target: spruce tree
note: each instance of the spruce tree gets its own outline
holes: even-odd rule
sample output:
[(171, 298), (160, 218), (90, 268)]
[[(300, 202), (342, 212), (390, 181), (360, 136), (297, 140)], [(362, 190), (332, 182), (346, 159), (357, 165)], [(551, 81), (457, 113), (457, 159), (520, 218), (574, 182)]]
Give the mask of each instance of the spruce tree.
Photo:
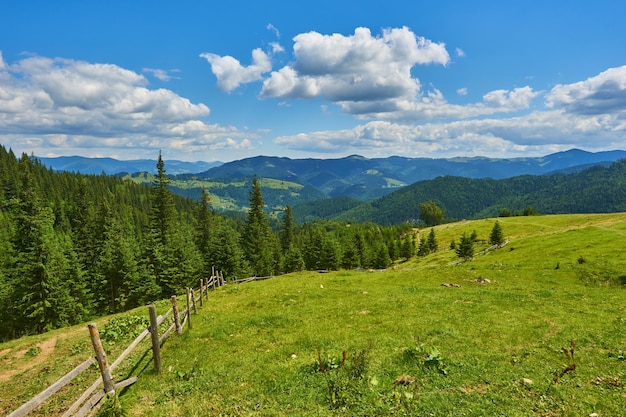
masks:
[(253, 179), (249, 198), (250, 208), (248, 212), (247, 220), (242, 237), (242, 245), (245, 255), (248, 260), (253, 271), (256, 276), (268, 276), (273, 274), (276, 268), (277, 258), (274, 245), (275, 243), (269, 225), (268, 221), (263, 210), (265, 204), (261, 193), (260, 184), (256, 176)]
[(459, 243), (457, 246), (456, 251), (457, 256), (461, 258), (466, 261), (468, 261), (472, 259), (474, 255), (474, 240), (464, 232)]
[(504, 237), (502, 228), (499, 222), (500, 221), (496, 221), (491, 231), (489, 239), (489, 244), (494, 245), (501, 246), (504, 242)]
[(436, 252), (438, 249), (438, 243), (435, 234), (434, 228), (431, 228), (430, 231), (427, 241), (428, 249), (429, 247), (430, 252)]
[(283, 213), (282, 222), (282, 228), (280, 232), (280, 240), (281, 246), (283, 253), (287, 253), (290, 248), (294, 242), (295, 230), (295, 224), (292, 210), (290, 205), (286, 205)]

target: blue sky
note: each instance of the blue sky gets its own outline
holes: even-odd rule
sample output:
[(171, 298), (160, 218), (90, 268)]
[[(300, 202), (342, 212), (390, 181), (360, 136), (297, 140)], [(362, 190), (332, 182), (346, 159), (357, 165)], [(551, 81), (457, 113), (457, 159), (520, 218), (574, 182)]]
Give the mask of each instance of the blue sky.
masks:
[(125, 159), (156, 158), (161, 150), (165, 159), (227, 161), (258, 155), (329, 158), (358, 154), (370, 157), (537, 156), (574, 148), (592, 151), (626, 148), (626, 3), (621, 1), (393, 1), (320, 1), (301, 3), (282, 1), (152, 1), (53, 1), (11, 0), (0, 2), (0, 143), (16, 152), (47, 156), (76, 155)]

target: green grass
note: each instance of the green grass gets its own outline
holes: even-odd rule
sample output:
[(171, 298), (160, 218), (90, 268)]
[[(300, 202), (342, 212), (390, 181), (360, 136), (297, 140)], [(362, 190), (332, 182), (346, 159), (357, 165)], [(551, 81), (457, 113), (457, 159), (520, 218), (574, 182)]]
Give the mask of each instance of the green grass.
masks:
[[(395, 266), (385, 271), (342, 271), (325, 274), (305, 272), (238, 286), (228, 285), (212, 292), (197, 316), (192, 316), (194, 328), (180, 336), (172, 335), (162, 348), (163, 373), (157, 376), (146, 356), (133, 372), (141, 379), (118, 397), (128, 415), (164, 416), (400, 416), (404, 415), (465, 416), (587, 416), (594, 412), (601, 416), (622, 416), (626, 399), (626, 290), (623, 281), (626, 269), (623, 245), (626, 240), (626, 214), (501, 218), (500, 222), (509, 245), (460, 265), (453, 251), (442, 249), (434, 254)], [(479, 239), (487, 240), (495, 219), (441, 225), (435, 229), (440, 248), (447, 248), (451, 239), (476, 230)], [(14, 397), (28, 397), (18, 385), (36, 386), (44, 373), (36, 367), (0, 386), (0, 405)], [(65, 352), (89, 342), (86, 329), (69, 334), (58, 350)], [(45, 335), (0, 345), (0, 350), (35, 344)], [(564, 352), (572, 342), (576, 342), (573, 361)], [(133, 362), (118, 372), (117, 380), (130, 373)], [(85, 349), (74, 355), (83, 360), (89, 349)], [(68, 357), (58, 357), (63, 366), (69, 365)], [(478, 278), (489, 279), (490, 283), (473, 282)], [(146, 314), (145, 308), (128, 314)], [(577, 369), (563, 372), (574, 363)], [(488, 244), (477, 243), (477, 251)], [(446, 282), (460, 287), (443, 287)]]

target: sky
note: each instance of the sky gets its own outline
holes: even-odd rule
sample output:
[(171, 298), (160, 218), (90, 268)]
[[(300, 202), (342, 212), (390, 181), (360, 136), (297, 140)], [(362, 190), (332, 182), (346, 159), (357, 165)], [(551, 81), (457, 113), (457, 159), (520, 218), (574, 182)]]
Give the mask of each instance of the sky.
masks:
[(260, 155), (300, 158), (339, 158), (356, 154), (370, 158), (394, 156), (445, 158), (459, 156), (506, 158), (543, 155), (575, 148), (594, 152), (626, 148), (626, 3), (620, 0), (432, 1), (294, 1), (89, 0), (5, 0), (0, 3), (0, 145), (15, 152), (47, 157), (74, 155), (123, 159), (156, 159), (161, 151), (164, 159), (225, 162)]

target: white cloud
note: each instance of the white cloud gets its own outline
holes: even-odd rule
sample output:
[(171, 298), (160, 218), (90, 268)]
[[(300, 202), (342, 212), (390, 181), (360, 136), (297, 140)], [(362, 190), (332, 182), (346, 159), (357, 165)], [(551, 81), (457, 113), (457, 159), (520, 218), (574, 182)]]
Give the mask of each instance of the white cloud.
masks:
[(393, 107), (395, 101), (404, 99), (409, 100), (417, 95), (420, 89), (420, 81), (411, 76), (411, 68), (418, 64), (437, 64), (448, 65), (450, 58), (443, 43), (435, 43), (422, 37), (418, 37), (407, 28), (385, 29), (381, 36), (373, 37), (368, 28), (357, 28), (352, 36), (345, 36), (340, 34), (324, 35), (317, 32), (311, 32), (300, 34), (295, 37), (293, 47), (295, 62), (272, 73), (263, 83), (261, 97), (292, 98), (305, 98), (321, 97), (341, 105), (344, 111), (351, 112), (361, 103), (378, 103), (383, 108)]
[(465, 57), (465, 53), (462, 49), (457, 47), (455, 51), (456, 52), (456, 56), (461, 58), (464, 57)]
[(180, 72), (179, 70), (173, 70), (169, 71), (161, 69), (142, 68), (143, 72), (151, 74), (156, 78), (162, 81), (169, 81), (172, 79), (178, 79), (181, 78), (170, 74)]
[(252, 50), (252, 64), (248, 66), (242, 66), (240, 62), (231, 56), (221, 56), (210, 53), (201, 53), (200, 57), (205, 58), (211, 65), (212, 72), (216, 76), (218, 87), (224, 91), (230, 92), (243, 84), (261, 80), (264, 73), (270, 72), (272, 68), (269, 56), (259, 48)]
[[(289, 149), (310, 152), (319, 152), (340, 155), (359, 153), (370, 156), (385, 155), (426, 156), (432, 157), (477, 155), (499, 157), (503, 155), (540, 155), (578, 147), (601, 150), (623, 148), (625, 144), (624, 135), (626, 124), (623, 119), (606, 114), (590, 115), (579, 115), (560, 109), (547, 111), (535, 111), (529, 114), (515, 117), (460, 120), (449, 122), (418, 124), (406, 124), (383, 121), (374, 121), (348, 129), (333, 131), (320, 131), (277, 138), (274, 142)], [(516, 101), (516, 97), (510, 98), (511, 94), (504, 94), (506, 100)]]
[(272, 42), (271, 44), (270, 42), (271, 49), (273, 54), (281, 53), (285, 51), (283, 47), (277, 42)]
[(468, 89), (465, 87), (464, 87), (456, 90), (457, 94), (461, 96), (466, 96), (468, 93)]
[(266, 30), (267, 29), (273, 32), (277, 38), (280, 38), (280, 34), (279, 30), (272, 24), (270, 23), (266, 26)]
[(563, 108), (569, 112), (585, 115), (606, 114), (617, 114), (626, 115), (626, 66), (612, 68), (586, 80), (571, 84), (555, 86), (546, 97), (546, 105), (551, 108)]
[(245, 138), (236, 128), (208, 124), (203, 121), (209, 114), (209, 108), (202, 103), (196, 104), (168, 89), (149, 89), (146, 77), (112, 64), (96, 64), (59, 58), (29, 57), (12, 64), (5, 63), (0, 54), (0, 141), (16, 148), (28, 149), (42, 156), (56, 153), (55, 149), (62, 149), (63, 153), (85, 154), (81, 150), (105, 147), (138, 151), (140, 147), (147, 147), (147, 152), (168, 148), (171, 143), (188, 143), (188, 152), (207, 150), (229, 138)]

